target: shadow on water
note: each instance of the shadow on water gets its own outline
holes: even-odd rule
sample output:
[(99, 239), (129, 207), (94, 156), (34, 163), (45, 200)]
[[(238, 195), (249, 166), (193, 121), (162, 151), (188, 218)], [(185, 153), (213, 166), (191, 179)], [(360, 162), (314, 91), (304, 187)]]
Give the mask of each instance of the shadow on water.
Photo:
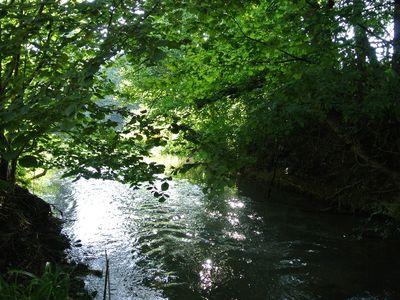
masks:
[[(400, 299), (400, 288), (397, 283), (400, 274), (399, 243), (386, 241), (358, 240), (356, 228), (362, 225), (363, 219), (346, 216), (312, 212), (308, 207), (313, 204), (300, 197), (285, 193), (274, 191), (266, 202), (263, 189), (249, 183), (244, 185), (241, 192), (206, 198), (199, 187), (184, 181), (173, 181), (170, 185), (170, 200), (160, 205), (145, 188), (134, 191), (119, 183), (95, 180), (80, 180), (75, 183), (62, 181), (56, 191), (42, 195), (65, 212), (66, 223), (65, 230), (73, 239), (81, 239), (82, 247), (73, 248), (70, 254), (72, 258), (89, 264), (92, 269), (104, 269), (104, 251), (107, 250), (110, 261), (112, 295), (114, 299), (373, 299)], [(88, 288), (97, 290), (102, 294), (103, 279), (88, 276), (87, 281)]]

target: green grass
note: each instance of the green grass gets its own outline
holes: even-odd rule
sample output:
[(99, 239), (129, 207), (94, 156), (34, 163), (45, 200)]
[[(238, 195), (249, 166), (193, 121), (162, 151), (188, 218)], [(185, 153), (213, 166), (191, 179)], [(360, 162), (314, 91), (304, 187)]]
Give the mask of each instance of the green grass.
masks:
[(49, 263), (47, 263), (44, 272), (40, 277), (28, 272), (19, 270), (15, 271), (11, 271), (7, 273), (7, 280), (2, 276), (0, 276), (0, 300), (63, 300), (69, 299), (68, 295), (69, 293), (70, 279), (69, 275), (65, 273), (57, 267), (53, 266)]

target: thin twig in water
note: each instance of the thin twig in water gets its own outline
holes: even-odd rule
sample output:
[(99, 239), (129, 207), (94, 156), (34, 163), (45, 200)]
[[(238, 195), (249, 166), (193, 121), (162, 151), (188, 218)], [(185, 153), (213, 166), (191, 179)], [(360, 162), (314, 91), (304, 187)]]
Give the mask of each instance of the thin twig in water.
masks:
[[(107, 292), (107, 285), (109, 285), (109, 266), (107, 252), (105, 249), (105, 263), (106, 267), (105, 272), (104, 289), (103, 296), (103, 300), (106, 300)], [(110, 298), (110, 289), (109, 291), (109, 300)]]
[(109, 259), (107, 259), (106, 264), (107, 262), (107, 267), (108, 277), (107, 275), (108, 281), (108, 294), (109, 298), (107, 299), (111, 300), (111, 286), (110, 281), (109, 266)]

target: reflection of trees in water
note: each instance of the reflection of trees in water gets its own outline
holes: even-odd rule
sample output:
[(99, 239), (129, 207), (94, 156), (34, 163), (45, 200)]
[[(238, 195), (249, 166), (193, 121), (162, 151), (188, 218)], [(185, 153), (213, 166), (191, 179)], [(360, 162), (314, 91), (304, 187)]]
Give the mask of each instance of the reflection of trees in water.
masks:
[(77, 217), (76, 210), (77, 200), (74, 196), (75, 193), (73, 180), (65, 179), (61, 179), (61, 173), (51, 171), (45, 176), (32, 182), (31, 186), (31, 190), (47, 202), (51, 204), (53, 214), (60, 218), (64, 221), (63, 231), (73, 240), (75, 239), (72, 227)]
[[(65, 217), (80, 220), (66, 224), (73, 235), (79, 235), (79, 226), (88, 220), (87, 213), (99, 219), (100, 227), (90, 226), (90, 239), (84, 240), (79, 259), (83, 257), (92, 265), (101, 268), (104, 258), (102, 249), (107, 246), (110, 250), (112, 278), (117, 282), (126, 282), (118, 286), (127, 295), (133, 291), (139, 295), (152, 295), (144, 299), (157, 299), (162, 291), (172, 299), (197, 299), (201, 298), (220, 299), (246, 299), (252, 294), (252, 299), (281, 298), (312, 299), (332, 295), (343, 298), (365, 291), (378, 295), (382, 295), (383, 281), (372, 282), (367, 270), (375, 270), (391, 289), (396, 286), (389, 278), (398, 278), (394, 266), (400, 267), (400, 260), (393, 260), (390, 264), (381, 257), (397, 257), (391, 254), (382, 255), (386, 246), (370, 244), (349, 237), (343, 239), (343, 233), (349, 234), (356, 223), (355, 218), (315, 214), (305, 212), (285, 202), (299, 202), (300, 198), (286, 199), (288, 194), (272, 194), (268, 201), (255, 201), (250, 198), (233, 194), (215, 197), (205, 197), (199, 187), (183, 181), (173, 181), (170, 185), (170, 199), (161, 204), (145, 187), (134, 192), (123, 185), (111, 182), (83, 180), (73, 184), (67, 181), (53, 181), (58, 187), (48, 194), (55, 197), (53, 203), (65, 211)], [(87, 222), (93, 226), (95, 220)], [(347, 276), (339, 276), (340, 272)]]
[(52, 205), (53, 213), (62, 218), (63, 219), (67, 218), (71, 218), (70, 214), (73, 213), (73, 209), (76, 205), (76, 199), (73, 198), (74, 193), (74, 189), (72, 181), (67, 179), (60, 179), (61, 173), (49, 171), (47, 175), (37, 180), (34, 180), (31, 184), (30, 190), (46, 201)]
[(63, 213), (63, 217), (68, 223), (76, 220), (76, 213), (77, 200), (74, 196), (74, 191), (73, 182), (65, 180), (61, 181), (60, 179), (59, 184), (59, 188), (58, 193), (54, 200), (53, 204)]

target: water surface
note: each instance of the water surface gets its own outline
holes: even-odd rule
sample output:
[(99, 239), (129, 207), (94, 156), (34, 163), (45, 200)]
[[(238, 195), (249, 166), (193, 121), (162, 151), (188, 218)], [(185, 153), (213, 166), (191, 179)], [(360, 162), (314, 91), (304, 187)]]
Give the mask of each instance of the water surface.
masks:
[[(171, 181), (168, 201), (161, 204), (145, 188), (135, 191), (122, 184), (110, 181), (82, 179), (74, 183), (67, 181), (54, 182), (52, 189), (44, 193), (44, 197), (64, 212), (65, 230), (72, 240), (81, 240), (82, 247), (73, 247), (69, 254), (75, 260), (87, 263), (92, 269), (105, 270), (105, 250), (110, 260), (111, 291), (112, 299), (346, 299), (400, 299), (400, 271), (399, 246), (396, 242), (369, 240), (359, 240), (359, 228), (365, 220), (353, 217), (318, 213), (308, 209), (311, 202), (296, 196), (275, 191), (267, 201), (263, 190), (250, 184), (245, 185), (242, 192), (206, 197), (198, 186), (182, 181)], [(103, 279), (88, 275), (86, 281), (88, 288), (99, 292), (97, 299), (102, 299)]]

